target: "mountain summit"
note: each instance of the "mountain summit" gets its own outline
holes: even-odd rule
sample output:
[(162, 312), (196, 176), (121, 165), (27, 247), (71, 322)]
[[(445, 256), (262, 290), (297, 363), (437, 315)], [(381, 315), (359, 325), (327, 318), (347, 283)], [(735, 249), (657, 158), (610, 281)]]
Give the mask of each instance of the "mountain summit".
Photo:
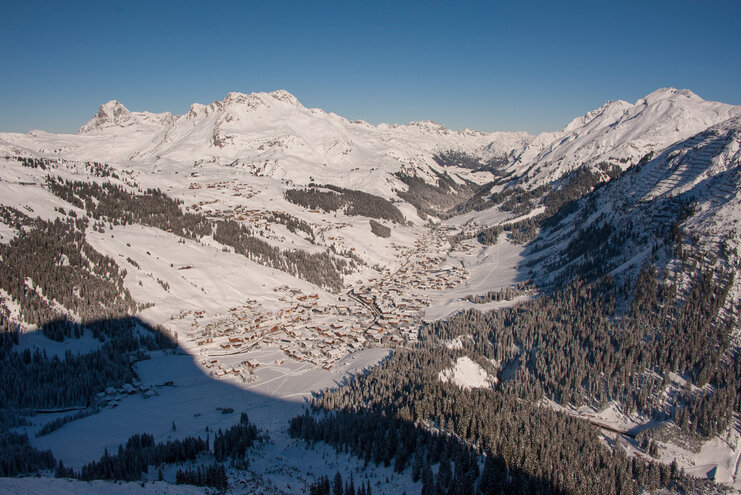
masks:
[(122, 104), (116, 100), (111, 100), (99, 107), (97, 114), (89, 121), (78, 130), (77, 135), (85, 135), (100, 134), (104, 132), (119, 129), (128, 129), (141, 127), (145, 130), (150, 130), (154, 127), (159, 127), (169, 125), (173, 122), (173, 117), (171, 113), (167, 112), (158, 114), (147, 112), (131, 112)]

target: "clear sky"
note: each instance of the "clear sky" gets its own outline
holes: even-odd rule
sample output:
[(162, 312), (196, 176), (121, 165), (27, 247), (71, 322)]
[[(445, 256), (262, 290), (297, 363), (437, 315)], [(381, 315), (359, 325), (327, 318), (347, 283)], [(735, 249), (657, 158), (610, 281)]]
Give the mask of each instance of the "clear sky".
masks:
[(209, 103), (233, 91), (248, 92), (287, 89), (307, 107), (319, 107), (355, 121), (406, 123), (415, 120), (435, 120), (455, 129), (544, 131), (560, 129), (565, 123), (611, 99), (635, 100), (662, 86), (687, 87), (705, 99), (741, 105), (741, 0), (606, 1), (466, 1), (446, 2), (266, 1), (260, 2), (68, 0), (64, 1), (3, 0), (0, 17), (0, 131), (30, 131), (73, 132), (95, 114), (100, 103), (116, 98), (130, 109), (184, 114), (192, 102)]

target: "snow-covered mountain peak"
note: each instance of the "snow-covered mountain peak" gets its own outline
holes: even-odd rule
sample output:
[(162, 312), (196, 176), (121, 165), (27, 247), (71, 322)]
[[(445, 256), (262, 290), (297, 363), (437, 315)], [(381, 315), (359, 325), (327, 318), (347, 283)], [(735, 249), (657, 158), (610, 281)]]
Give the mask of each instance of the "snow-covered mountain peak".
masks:
[(427, 120), (425, 121), (415, 121), (408, 124), (409, 127), (415, 127), (426, 130), (435, 131), (443, 131), (448, 129), (442, 124), (431, 120)]
[(78, 134), (87, 134), (96, 131), (105, 127), (116, 126), (128, 126), (135, 122), (130, 111), (122, 104), (116, 100), (110, 100), (100, 106), (96, 115), (87, 123), (79, 129)]
[(100, 106), (98, 113), (96, 117), (100, 119), (105, 119), (109, 118), (114, 120), (119, 119), (123, 119), (130, 117), (130, 113), (128, 109), (122, 104), (116, 100), (111, 100), (106, 103)]
[(297, 98), (287, 91), (283, 90), (277, 90), (269, 93), (263, 92), (258, 92), (246, 94), (239, 92), (229, 92), (224, 99), (220, 102), (224, 107), (233, 106), (245, 106), (251, 109), (256, 109), (262, 107), (272, 107), (283, 104), (298, 107), (302, 107)]
[(613, 117), (621, 114), (628, 108), (633, 106), (629, 102), (622, 100), (613, 101), (609, 100), (598, 108), (574, 119), (564, 128), (562, 132), (574, 131), (583, 127), (599, 117)]
[(106, 129), (115, 128), (127, 128), (142, 125), (148, 128), (165, 126), (173, 123), (173, 117), (171, 113), (131, 112), (122, 104), (116, 100), (110, 100), (100, 106), (96, 115), (89, 121), (79, 129), (77, 133), (82, 135), (99, 133)]
[(269, 94), (273, 99), (289, 104), (296, 106), (300, 105), (298, 99), (293, 95), (287, 91), (280, 89), (282, 90), (277, 90), (270, 93)]
[(653, 104), (659, 101), (668, 99), (675, 100), (680, 100), (685, 99), (697, 101), (704, 101), (703, 99), (689, 89), (679, 89), (672, 87), (667, 87), (665, 88), (660, 88), (640, 99), (636, 103), (636, 105), (642, 104), (647, 105)]
[(662, 88), (649, 94), (632, 104), (621, 100), (608, 102), (597, 109), (573, 120), (561, 131), (541, 134), (528, 145), (519, 157), (515, 167), (539, 165), (528, 175), (532, 185), (541, 184), (555, 180), (572, 170), (584, 164), (593, 166), (602, 162), (619, 162), (621, 167), (634, 163), (649, 152), (661, 150), (674, 143), (685, 139), (709, 127), (741, 114), (741, 107), (704, 100), (688, 89)]
[[(252, 112), (261, 109), (283, 107), (292, 107), (302, 109), (304, 108), (296, 97), (284, 90), (279, 90), (268, 93), (264, 92), (247, 93), (235, 92), (229, 92), (224, 99), (215, 101), (208, 105), (197, 103), (192, 104), (189, 111), (185, 116), (188, 120), (211, 115), (215, 113), (229, 113), (229, 110), (234, 110), (238, 113), (243, 112)], [(233, 112), (231, 119), (237, 115)]]

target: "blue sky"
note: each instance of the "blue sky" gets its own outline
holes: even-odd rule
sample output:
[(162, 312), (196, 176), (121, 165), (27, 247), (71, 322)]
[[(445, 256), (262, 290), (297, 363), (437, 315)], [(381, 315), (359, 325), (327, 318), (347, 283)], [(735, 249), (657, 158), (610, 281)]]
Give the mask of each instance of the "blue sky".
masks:
[(741, 105), (741, 1), (708, 1), (462, 2), (327, 2), (98, 1), (4, 1), (0, 20), (0, 131), (30, 131), (73, 132), (93, 115), (101, 103), (115, 98), (132, 110), (185, 113), (192, 102), (209, 103), (233, 91), (247, 92), (286, 89), (298, 97), (305, 106), (322, 108), (353, 120), (404, 123), (415, 120), (435, 120), (455, 129), (544, 131), (559, 129), (575, 117), (614, 99), (633, 101), (658, 88), (668, 86), (691, 89), (705, 99)]

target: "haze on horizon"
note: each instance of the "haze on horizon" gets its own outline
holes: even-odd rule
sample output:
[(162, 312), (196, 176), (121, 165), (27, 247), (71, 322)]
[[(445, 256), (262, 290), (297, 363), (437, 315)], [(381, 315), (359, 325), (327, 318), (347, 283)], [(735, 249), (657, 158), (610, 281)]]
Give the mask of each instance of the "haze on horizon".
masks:
[(375, 124), (433, 120), (453, 129), (468, 128), (487, 131), (524, 130), (533, 133), (561, 128), (572, 119), (610, 100), (622, 99), (633, 102), (660, 87), (688, 88), (705, 99), (741, 105), (741, 67), (735, 55), (741, 48), (741, 3), (725, 0), (702, 5), (689, 1), (601, 4), (589, 2), (465, 5), (449, 2), (360, 4), (341, 2), (279, 2), (261, 3), (227, 2), (216, 5), (194, 2), (79, 2), (31, 1), (6, 4), (0, 24), (0, 61), (5, 70), (0, 82), (0, 131), (26, 132), (33, 129), (72, 133), (93, 116), (99, 105), (114, 98), (133, 111), (185, 113), (192, 102), (207, 103), (223, 98), (230, 91), (248, 92), (284, 89), (295, 95), (303, 104)]

